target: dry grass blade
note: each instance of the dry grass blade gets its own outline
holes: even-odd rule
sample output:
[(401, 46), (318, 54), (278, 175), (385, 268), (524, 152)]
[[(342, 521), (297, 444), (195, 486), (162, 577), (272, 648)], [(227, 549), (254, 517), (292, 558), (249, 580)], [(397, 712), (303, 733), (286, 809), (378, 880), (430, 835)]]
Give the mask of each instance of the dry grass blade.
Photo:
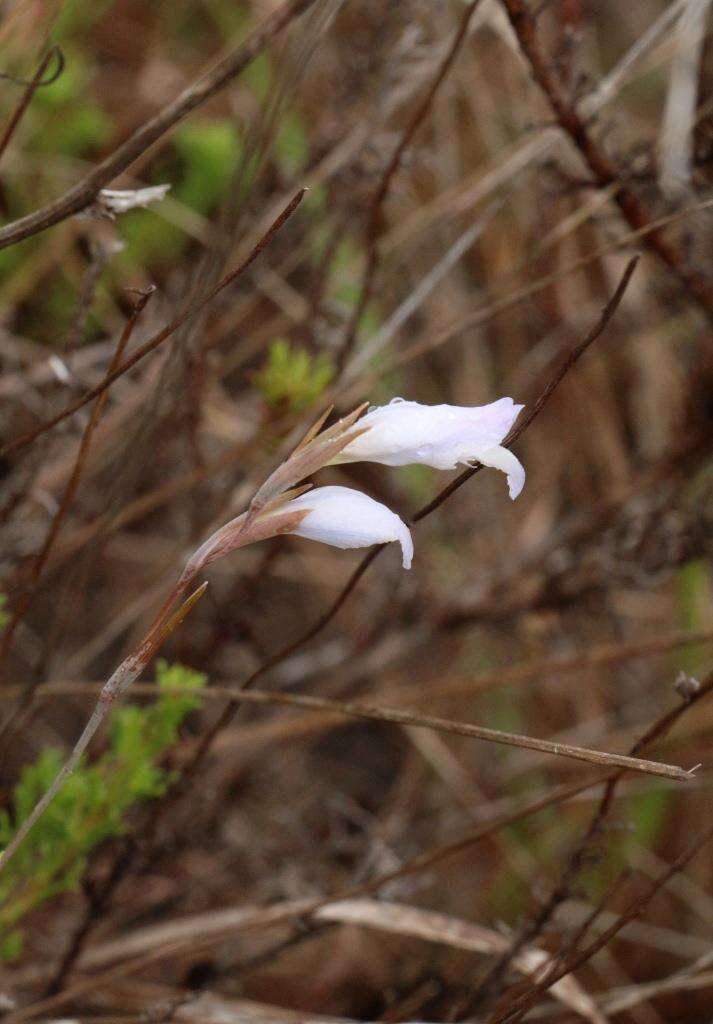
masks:
[(237, 702), (260, 704), (278, 704), (331, 712), (352, 717), (388, 722), (437, 731), (515, 747), (534, 750), (603, 767), (619, 768), (680, 781), (690, 781), (693, 774), (679, 767), (622, 755), (586, 749), (488, 728), (397, 709), (334, 701), (316, 697), (256, 690), (243, 691), (226, 688), (212, 688), (214, 695), (221, 695)]
[[(1, 246), (24, 239), (0, 255), (0, 657), (4, 656), (0, 727), (5, 752), (0, 822), (0, 953), (8, 1023), (73, 1016), (112, 1020), (441, 1021), (512, 1018), (695, 1024), (709, 1009), (707, 862), (690, 858), (705, 845), (710, 784), (712, 584), (713, 77), (706, 29), (711, 0), (666, 0), (648, 19), (636, 5), (518, 0), (437, 3), (323, 0), (203, 4), (73, 4), (11, 3), (0, 19)], [(67, 38), (67, 71), (53, 86), (48, 46)], [(346, 459), (355, 443), (409, 467)], [(153, 284), (156, 295), (130, 334), (134, 299)], [(396, 394), (410, 404), (372, 423), (363, 409), (387, 408)], [(35, 827), (33, 823), (84, 751), (80, 766)]]
[(700, 62), (705, 34), (707, 15), (711, 0), (688, 0), (676, 29), (676, 52), (672, 66), (659, 143), (660, 155), (659, 182), (662, 192), (669, 197), (678, 198), (691, 191), (691, 180), (695, 142), (693, 135), (695, 124)]

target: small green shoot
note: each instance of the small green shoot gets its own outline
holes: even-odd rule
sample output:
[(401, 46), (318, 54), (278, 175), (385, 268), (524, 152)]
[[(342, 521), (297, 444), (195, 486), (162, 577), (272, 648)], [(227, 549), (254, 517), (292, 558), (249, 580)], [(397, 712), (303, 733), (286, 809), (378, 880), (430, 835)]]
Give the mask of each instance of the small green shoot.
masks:
[[(104, 840), (125, 831), (127, 815), (138, 802), (163, 795), (172, 777), (158, 762), (176, 740), (181, 724), (189, 712), (200, 705), (200, 692), (206, 681), (203, 675), (185, 667), (157, 661), (156, 682), (160, 692), (154, 703), (144, 707), (130, 705), (114, 709), (110, 720), (108, 750), (91, 765), (83, 761), (78, 770), (70, 776), (0, 877), (0, 958), (15, 959), (22, 950), (22, 933), (17, 927), (26, 914), (57, 895), (79, 887), (91, 850)], [(64, 760), (64, 751), (47, 748), (23, 771), (13, 793), (11, 812), (0, 810), (0, 846), (7, 847), (19, 824), (25, 819), (52, 782)]]
[(298, 411), (312, 405), (323, 392), (333, 377), (334, 369), (332, 362), (325, 354), (312, 355), (304, 348), (292, 345), (285, 339), (277, 339), (270, 346), (267, 359), (262, 369), (256, 374), (254, 379), (256, 384), (269, 404), (276, 407), (286, 407), (292, 411)]

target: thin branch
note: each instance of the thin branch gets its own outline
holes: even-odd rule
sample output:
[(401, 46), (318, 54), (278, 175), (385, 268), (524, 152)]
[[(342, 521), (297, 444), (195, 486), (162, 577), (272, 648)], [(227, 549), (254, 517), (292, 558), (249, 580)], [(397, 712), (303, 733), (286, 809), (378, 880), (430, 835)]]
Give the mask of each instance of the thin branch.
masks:
[(188, 304), (177, 317), (137, 349), (132, 356), (109, 373), (101, 382), (55, 416), (0, 448), (0, 458), (25, 446), (73, 414), (100, 395), (118, 379), (169, 338), (184, 323), (203, 309), (225, 288), (244, 272), (255, 260), (297, 208), (305, 195), (305, 189), (300, 189), (291, 200), (241, 263), (230, 271), (203, 296), (196, 301)]
[[(312, 915), (321, 908), (337, 901), (378, 893), (384, 886), (430, 869), (484, 839), (547, 808), (558, 805), (603, 782), (610, 782), (621, 774), (617, 771), (600, 773), (588, 780), (558, 787), (548, 795), (539, 797), (513, 812), (499, 815), (469, 831), (455, 840), (438, 846), (417, 855), (398, 868), (382, 873), (367, 881), (310, 901), (300, 901), (299, 909), (278, 910), (272, 914), (261, 911), (246, 916), (241, 925), (241, 931), (262, 927)], [(25, 1020), (54, 1009), (108, 981), (134, 973), (149, 963), (160, 961), (181, 951), (180, 943), (140, 957), (120, 967), (79, 983), (59, 994), (9, 1016), (8, 1023)], [(666, 734), (683, 715), (713, 691), (713, 671), (704, 680), (698, 690), (656, 720), (638, 742), (634, 750), (638, 750)], [(692, 849), (669, 868), (664, 879), (653, 886), (655, 891), (681, 868), (710, 836), (702, 836)], [(614, 934), (629, 921), (637, 917), (643, 907), (640, 903), (634, 908), (630, 907), (608, 931)], [(569, 963), (543, 985), (543, 991), (565, 975), (573, 972), (579, 964)], [(597, 940), (597, 950), (591, 946), (582, 953), (583, 962), (606, 943), (612, 935), (608, 935), (603, 941)], [(194, 948), (207, 948), (223, 938), (219, 936), (202, 943), (191, 942)]]
[[(533, 404), (527, 407), (525, 414), (519, 419), (503, 442), (504, 446), (509, 447), (523, 434), (542, 410), (566, 375), (587, 350), (602, 334), (611, 320), (620, 304), (640, 257), (634, 256), (628, 263), (615, 292), (605, 307), (598, 321), (581, 342), (565, 357), (560, 366)], [(413, 523), (417, 522), (429, 515), (439, 507), (457, 490), (483, 467), (479, 465), (463, 472), (413, 517)]]
[[(680, 781), (691, 781), (692, 773), (679, 767), (620, 754), (599, 751), (512, 733), (399, 708), (361, 704), (269, 690), (244, 690), (234, 687), (217, 685), (208, 687), (203, 696), (213, 699), (227, 698), (238, 703), (247, 703), (266, 706), (279, 705), (321, 711), (354, 718), (392, 723), (412, 727), (429, 729), (441, 733), (466, 737), (520, 748), (529, 749), (609, 768), (619, 768)], [(79, 684), (52, 690), (51, 685), (44, 692), (76, 693), (96, 693), (96, 686)], [(156, 686), (136, 684), (131, 691), (138, 694), (156, 695)]]
[[(466, 850), (475, 844), (520, 821), (550, 807), (559, 805), (607, 779), (607, 773), (601, 773), (588, 780), (565, 786), (560, 786), (545, 796), (541, 796), (513, 812), (499, 815), (475, 827), (451, 842), (442, 844), (419, 854), (397, 868), (381, 874), (369, 880), (311, 900), (290, 901), (290, 905), (284, 909), (280, 906), (257, 909), (253, 914), (247, 913), (241, 921), (239, 930), (243, 932), (306, 918), (329, 904), (376, 893), (385, 886), (399, 880), (430, 869), (441, 862)], [(11, 1013), (5, 1019), (8, 1024), (15, 1024), (49, 1012), (117, 978), (132, 975), (145, 967), (181, 953), (187, 944), (183, 940), (171, 944), (141, 955), (119, 966), (81, 981), (54, 996)], [(202, 941), (192, 938), (190, 944), (192, 951), (203, 950), (225, 940), (222, 932)]]
[(83, 179), (64, 194), (40, 209), (0, 229), (0, 249), (32, 236), (86, 208), (95, 200), (98, 192), (125, 170), (154, 143), (186, 116), (221, 90), (242, 72), (270, 41), (297, 17), (314, 5), (317, 0), (288, 0), (270, 14), (240, 46), (190, 85), (172, 101), (142, 125), (122, 144), (99, 164)]
[[(616, 788), (623, 774), (618, 771), (608, 780), (602, 796), (586, 829), (569, 854), (563, 869), (549, 896), (530, 921), (521, 927), (508, 952), (498, 959), (483, 981), (469, 1004), (469, 1009), (474, 1012), (486, 997), (495, 990), (497, 983), (501, 980), (514, 956), (523, 948), (537, 938), (552, 918), (556, 910), (569, 895), (573, 883), (581, 871), (593, 842), (601, 832), (613, 802)], [(712, 672), (695, 693), (655, 721), (645, 733), (635, 742), (630, 751), (630, 756), (636, 756), (665, 734), (686, 710), (713, 690), (713, 674)]]
[[(520, 430), (513, 431), (509, 443), (521, 434), (541, 411), (556, 387), (575, 362), (601, 333), (613, 315), (623, 295), (637, 261), (633, 259), (628, 264), (619, 286), (604, 311), (597, 325), (564, 361), (559, 371), (537, 400), (534, 407), (536, 412), (525, 420)], [(362, 561), (333, 605), (304, 636), (264, 664), (245, 682), (244, 687), (248, 687), (271, 666), (277, 663), (298, 647), (312, 639), (337, 613), (362, 576), (377, 557), (384, 546), (379, 546), (372, 549)], [(204, 737), (181, 779), (181, 787), (173, 790), (174, 799), (191, 778), (207, 755), (216, 736), (231, 720), (239, 703), (232, 699), (218, 720)], [(436, 499), (418, 512), (413, 521), (419, 521), (436, 508), (478, 470), (470, 468), (465, 474), (461, 474), (454, 483), (445, 488)], [(366, 889), (359, 887), (340, 894), (339, 898), (375, 891), (387, 882), (401, 876), (405, 869), (400, 869), (372, 882)], [(421, 870), (431, 862), (427, 856), (415, 860), (406, 872), (413, 870)], [(444, 857), (463, 847), (463, 839), (449, 847)], [(152, 820), (154, 829), (161, 815), (154, 815)], [(54, 999), (62, 999), (75, 990), (70, 990)], [(579, 786), (563, 792), (581, 792)], [(314, 909), (323, 904), (328, 901), (315, 901)], [(539, 809), (543, 805), (538, 801), (535, 806)], [(609, 776), (599, 776), (597, 782)], [(583, 789), (593, 783), (585, 783)]]
[[(697, 215), (703, 210), (713, 207), (713, 200), (709, 199), (656, 219), (643, 228), (630, 232), (618, 239), (600, 246), (585, 255), (558, 269), (514, 289), (501, 297), (481, 306), (438, 331), (434, 336), (415, 343), (382, 364), (377, 372), (362, 375), (356, 382), (348, 382), (350, 390), (357, 382), (361, 390), (369, 389), (386, 375), (438, 348), (464, 332), (487, 324), (497, 316), (515, 307), (523, 301), (539, 294), (576, 271), (586, 268), (607, 255), (627, 249), (662, 228)], [(515, 280), (514, 274), (508, 280)]]
[(524, 995), (512, 1006), (502, 1014), (498, 1013), (489, 1019), (488, 1024), (517, 1024), (537, 1000), (537, 998), (559, 980), (582, 966), (596, 953), (603, 948), (631, 921), (639, 917), (653, 899), (665, 886), (670, 879), (683, 870), (702, 848), (713, 839), (713, 823), (697, 835), (695, 839), (664, 872), (649, 882), (644, 893), (634, 898), (611, 926), (605, 930), (583, 950), (570, 955), (556, 971), (547, 971), (544, 978), (532, 989)]
[[(0, 138), (0, 160), (4, 154), (36, 92), (41, 86), (50, 85), (58, 79), (64, 70), (65, 62), (63, 53), (59, 46), (54, 45), (47, 52), (40, 62), (34, 75), (26, 84), (26, 88)], [(42, 79), (52, 60), (57, 60), (57, 67), (47, 80)]]
[[(597, 323), (578, 346), (569, 353), (526, 415), (513, 429), (503, 443), (508, 446), (518, 439), (540, 413), (564, 377), (590, 346), (602, 333), (614, 315), (622, 299), (638, 261), (638, 257), (633, 257), (628, 263), (616, 290), (603, 311)], [(240, 689), (250, 689), (259, 678), (317, 636), (334, 618), (355, 588), (360, 580), (387, 545), (377, 545), (367, 553), (352, 574), (335, 601), (313, 626), (294, 641), (277, 652), (256, 669), (245, 681)], [(232, 720), (239, 706), (237, 701), (231, 700), (216, 721), (204, 735), (194, 757), (184, 772), (181, 783), (182, 788), (194, 774), (206, 756), (217, 736)], [(457, 490), (483, 468), (478, 465), (464, 471), (432, 500), (415, 514), (411, 521), (414, 525), (425, 518), (438, 508)]]

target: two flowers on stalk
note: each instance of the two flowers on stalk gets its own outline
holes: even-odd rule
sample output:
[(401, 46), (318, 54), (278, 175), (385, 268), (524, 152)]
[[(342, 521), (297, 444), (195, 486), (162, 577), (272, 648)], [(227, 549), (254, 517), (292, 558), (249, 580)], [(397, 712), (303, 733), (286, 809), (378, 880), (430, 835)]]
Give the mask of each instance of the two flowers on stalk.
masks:
[(392, 467), (417, 463), (441, 470), (453, 470), (460, 464), (479, 463), (505, 472), (511, 499), (517, 498), (525, 482), (525, 470), (515, 456), (502, 444), (523, 407), (507, 397), (482, 407), (428, 406), (395, 397), (389, 405), (373, 408), (357, 421), (358, 411), (322, 433), (311, 431), (286, 462), (261, 487), (247, 512), (222, 527), (197, 551), (185, 568), (191, 579), (199, 569), (232, 550), (273, 535), (289, 533), (344, 549), (394, 542), (401, 544), (403, 568), (410, 568), (414, 547), (408, 526), (391, 510), (362, 492), (343, 486), (326, 486), (307, 491), (290, 491), (291, 487), (324, 465), (368, 460)]

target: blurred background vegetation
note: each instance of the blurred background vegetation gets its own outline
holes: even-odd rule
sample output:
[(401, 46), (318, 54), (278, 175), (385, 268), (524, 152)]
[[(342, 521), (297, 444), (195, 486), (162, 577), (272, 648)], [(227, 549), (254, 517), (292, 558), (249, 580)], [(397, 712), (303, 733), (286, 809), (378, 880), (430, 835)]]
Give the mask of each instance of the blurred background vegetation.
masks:
[[(529, 403), (598, 317), (633, 250), (645, 254), (616, 318), (516, 447), (529, 475), (523, 497), (511, 504), (500, 474), (482, 472), (415, 531), (415, 568), (406, 575), (387, 551), (324, 631), (264, 675), (264, 686), (410, 708), (513, 731), (622, 753), (677, 701), (676, 676), (706, 677), (713, 638), (711, 309), (700, 296), (713, 281), (710, 195), (712, 50), (705, 21), (696, 71), (697, 115), (689, 126), (690, 176), (674, 191), (660, 177), (672, 130), (665, 117), (692, 2), (552, 0), (532, 7), (545, 62), (574, 106), (608, 82), (606, 102), (587, 128), (618, 173), (606, 187), (559, 126), (499, 0), (484, 0), (379, 205), (374, 205), (391, 158), (453, 40), (467, 6), (457, 0), (319, 0), (260, 53), (243, 74), (150, 147), (111, 188), (170, 184), (166, 199), (115, 217), (77, 216), (0, 251), (0, 430), (3, 443), (30, 430), (102, 380), (138, 293), (156, 285), (130, 342), (132, 351), (242, 259), (299, 187), (309, 188), (298, 210), (244, 275), (111, 388), (79, 481), (37, 581), (32, 573), (64, 495), (91, 406), (0, 461), (0, 612), (5, 628), (27, 597), (3, 660), (3, 720), (21, 703), (3, 742), (1, 843), (8, 841), (24, 793), (38, 794), (88, 716), (96, 687), (139, 638), (188, 551), (247, 502), (296, 426), (306, 427), (332, 401), (339, 412), (399, 395), (429, 403), (482, 404), (504, 395)], [(292, 1011), (374, 1021), (484, 1019), (524, 982), (510, 968), (477, 1006), (471, 1000), (494, 958), (462, 949), (445, 926), (435, 942), (403, 929), (306, 920), (200, 941), (210, 913), (323, 895), (374, 876), (587, 773), (579, 763), (428, 732), (280, 708), (242, 708), (186, 786), (173, 785), (224, 704), (209, 687), (239, 684), (285, 645), (301, 636), (336, 599), (360, 557), (289, 537), (238, 553), (211, 570), (209, 592), (164, 650), (185, 696), (142, 696), (117, 716), (0, 893), (5, 961), (0, 986), (7, 1012), (103, 1019), (219, 1020)], [(64, 192), (279, 6), (271, 0), (5, 0), (0, 18), (0, 113), (6, 125), (41, 54), (57, 43), (65, 63), (56, 81), (38, 88), (0, 164), (0, 214), (9, 223)], [(713, 866), (708, 848), (578, 974), (587, 1012), (547, 996), (534, 1015), (648, 1023), (709, 1020)], [(551, 952), (567, 942), (598, 900), (606, 901), (594, 931), (609, 924), (642, 882), (674, 861), (710, 814), (712, 705), (702, 700), (650, 756), (702, 769), (689, 785), (626, 775), (609, 816), (548, 925), (528, 938)], [(515, 935), (542, 906), (602, 795), (590, 788), (381, 891), (380, 896)], [(385, 474), (369, 464), (330, 468), (319, 481), (361, 487), (408, 519), (447, 479), (421, 466)], [(632, 189), (681, 260), (677, 274), (616, 206), (623, 189)], [(172, 923), (196, 914), (194, 939), (169, 954)], [(134, 948), (159, 954), (121, 977)], [(164, 713), (171, 722), (158, 741), (146, 735)], [(368, 262), (375, 261), (373, 287), (363, 292)]]

